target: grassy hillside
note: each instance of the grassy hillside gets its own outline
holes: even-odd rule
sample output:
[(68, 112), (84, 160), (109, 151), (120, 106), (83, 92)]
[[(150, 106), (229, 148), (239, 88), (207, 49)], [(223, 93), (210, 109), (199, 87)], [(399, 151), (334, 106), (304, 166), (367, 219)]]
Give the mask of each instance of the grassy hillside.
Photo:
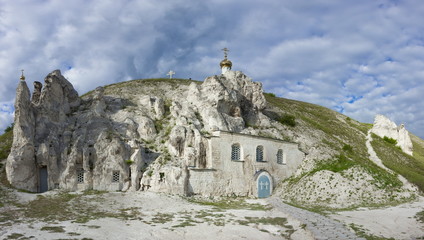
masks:
[(419, 138), (415, 136), (410, 138), (412, 139), (414, 151), (413, 156), (406, 154), (398, 147), (397, 147), (392, 143), (385, 141), (381, 138), (374, 134), (373, 133), (373, 138), (372, 145), (378, 156), (382, 160), (384, 165), (395, 172), (405, 177), (408, 181), (413, 183), (418, 186), (420, 190), (424, 192), (424, 141)]
[(372, 175), (381, 181), (383, 186), (394, 186), (399, 184), (397, 178), (393, 175), (381, 170), (378, 166), (368, 159), (368, 152), (365, 144), (367, 132), (373, 125), (361, 123), (327, 108), (317, 105), (304, 102), (275, 97), (271, 94), (266, 94), (267, 101), (272, 106), (281, 110), (283, 115), (291, 115), (295, 117), (297, 125), (289, 130), (303, 134), (312, 134), (317, 131), (320, 133), (316, 138), (316, 147), (324, 147), (329, 149), (332, 154), (330, 158), (319, 161), (314, 169), (306, 174), (312, 174), (315, 172), (323, 170), (329, 170), (333, 172), (340, 172), (359, 165), (365, 168)]
[[(104, 86), (106, 95), (113, 95), (122, 96), (125, 98), (131, 97), (129, 96), (140, 94), (140, 89), (150, 95), (154, 95), (159, 96), (166, 95), (168, 89), (176, 90), (175, 89), (183, 86), (187, 86), (193, 82), (201, 84), (201, 82), (194, 80), (184, 79), (180, 79), (172, 78), (174, 79), (162, 78), (158, 78), (156, 79), (139, 79), (123, 82), (121, 82)], [(94, 90), (86, 93), (80, 97), (84, 98), (93, 94)], [(148, 91), (145, 91), (145, 87), (149, 89)]]

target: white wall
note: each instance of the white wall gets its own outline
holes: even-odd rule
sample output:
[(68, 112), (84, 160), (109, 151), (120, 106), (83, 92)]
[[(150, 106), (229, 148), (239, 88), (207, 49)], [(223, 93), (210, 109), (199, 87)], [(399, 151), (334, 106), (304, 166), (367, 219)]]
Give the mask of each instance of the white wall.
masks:
[[(203, 172), (198, 172), (190, 171), (190, 183), (193, 193), (205, 195), (238, 195), (243, 196), (256, 195), (256, 182), (253, 175), (260, 170), (266, 170), (273, 178), (274, 186), (283, 179), (287, 178), (293, 174), (305, 157), (305, 154), (298, 149), (298, 144), (267, 138), (241, 134), (228, 132), (219, 131), (214, 133), (214, 137), (209, 138), (208, 166), (215, 170), (207, 173), (208, 179), (214, 178), (212, 183), (207, 186), (209, 188), (205, 189), (206, 185), (202, 179), (201, 175), (206, 176)], [(235, 142), (241, 145), (241, 157), (240, 161), (231, 161), (231, 147)], [(256, 162), (256, 147), (262, 144), (264, 151), (264, 158), (265, 162)], [(282, 149), (286, 164), (277, 164), (277, 153), (278, 149)]]

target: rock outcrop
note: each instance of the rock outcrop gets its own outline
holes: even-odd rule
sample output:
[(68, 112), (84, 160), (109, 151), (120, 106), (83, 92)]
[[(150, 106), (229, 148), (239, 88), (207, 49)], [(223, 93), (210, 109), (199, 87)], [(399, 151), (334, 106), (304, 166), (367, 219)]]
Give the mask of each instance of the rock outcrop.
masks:
[(29, 191), (37, 191), (37, 179), (35, 157), (34, 139), (35, 131), (35, 125), (34, 112), (31, 103), (30, 97), (31, 97), (29, 89), (25, 81), (20, 81), (17, 90), (15, 105), (15, 118), (13, 132), (13, 142), (11, 152), (8, 157), (6, 164), (6, 172), (9, 182), (14, 186), (21, 189), (25, 189)]
[(372, 127), (371, 132), (381, 137), (386, 137), (395, 139), (398, 143), (396, 145), (400, 147), (402, 151), (410, 155), (413, 155), (413, 147), (412, 142), (410, 138), (409, 133), (405, 128), (404, 123), (398, 126), (388, 118), (382, 115), (376, 115), (374, 122), (373, 129)]
[(236, 132), (240, 132), (248, 126), (259, 125), (264, 117), (261, 111), (266, 107), (266, 101), (263, 95), (262, 84), (258, 82), (254, 82), (240, 71), (227, 71), (226, 73), (218, 76), (214, 76), (206, 78), (203, 84), (199, 85), (192, 83), (189, 88), (188, 102), (192, 105), (194, 109), (200, 115), (206, 130), (223, 130)]
[[(187, 192), (188, 167), (209, 168), (206, 158), (208, 131), (219, 130), (241, 132), (249, 125), (267, 124), (267, 117), (260, 112), (265, 108), (266, 102), (262, 92), (262, 85), (253, 81), (241, 72), (229, 71), (224, 75), (208, 77), (202, 84), (193, 82), (185, 88), (168, 95), (142, 94), (127, 94), (108, 92), (103, 87), (99, 87), (86, 97), (81, 99), (71, 84), (56, 69), (45, 78), (44, 86), (39, 82), (34, 82), (34, 92), (31, 100), (29, 90), (25, 82), (21, 80), (17, 91), (15, 129), (15, 140), (7, 165), (8, 178), (12, 185), (25, 190), (36, 192), (47, 186), (48, 189), (59, 188), (70, 190), (96, 189), (101, 190), (147, 190), (183, 194)], [(40, 171), (46, 168), (47, 176)]]

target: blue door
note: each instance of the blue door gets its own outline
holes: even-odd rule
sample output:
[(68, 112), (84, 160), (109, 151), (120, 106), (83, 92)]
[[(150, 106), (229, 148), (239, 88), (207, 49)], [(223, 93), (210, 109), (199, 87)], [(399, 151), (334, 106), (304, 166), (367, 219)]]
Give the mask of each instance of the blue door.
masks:
[(48, 174), (47, 167), (43, 167), (39, 169), (39, 192), (44, 192), (48, 191)]
[(257, 185), (258, 191), (258, 197), (261, 198), (266, 198), (270, 196), (271, 190), (271, 186), (270, 181), (268, 177), (269, 176), (263, 175), (261, 176), (260, 176), (257, 182), (258, 186)]

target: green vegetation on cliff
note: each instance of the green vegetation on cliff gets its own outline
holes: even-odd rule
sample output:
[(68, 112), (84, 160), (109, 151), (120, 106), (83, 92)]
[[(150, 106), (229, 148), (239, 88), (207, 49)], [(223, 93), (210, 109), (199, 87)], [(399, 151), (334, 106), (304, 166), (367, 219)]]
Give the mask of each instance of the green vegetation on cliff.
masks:
[(424, 154), (423, 141), (418, 138), (412, 138), (414, 154), (411, 156), (403, 152), (400, 148), (395, 146), (393, 141), (388, 141), (377, 136), (378, 135), (373, 134), (372, 137), (373, 138), (372, 145), (379, 158), (382, 160), (384, 165), (395, 172), (405, 177), (408, 181), (413, 183), (418, 186), (420, 190), (424, 192)]
[(5, 133), (1, 135), (0, 136), (0, 161), (7, 158), (10, 152), (11, 146), (12, 146), (13, 136), (13, 130), (12, 132), (13, 127), (8, 127), (5, 131)]
[[(283, 191), (283, 199), (295, 205), (306, 206), (320, 205), (325, 206), (342, 206), (344, 203), (346, 207), (359, 206), (369, 206), (397, 204), (409, 200), (409, 197), (405, 198), (399, 195), (403, 185), (396, 174), (386, 171), (373, 162), (370, 158), (366, 144), (368, 130), (372, 129), (372, 124), (361, 123), (330, 109), (317, 105), (299, 101), (275, 97), (275, 94), (265, 94), (268, 104), (265, 114), (276, 121), (280, 120), (279, 116), (293, 116), (296, 126), (286, 126), (282, 134), (286, 134), (290, 140), (309, 145), (309, 151), (315, 149), (314, 157), (308, 162), (308, 166), (304, 166), (301, 174), (289, 178), (283, 182), (284, 189), (290, 189), (295, 192)], [(391, 154), (391, 158), (401, 158), (408, 162), (400, 171), (394, 171), (404, 176), (409, 180), (418, 185), (421, 190), (424, 176), (416, 156), (408, 158), (393, 144), (380, 138), (382, 145), (378, 153), (387, 149), (387, 152), (395, 151), (399, 154)], [(345, 182), (351, 182), (350, 186), (338, 187), (344, 183), (332, 181), (337, 176), (343, 178)], [(309, 192), (316, 188), (326, 192), (323, 195)], [(349, 203), (342, 199), (347, 194)], [(327, 176), (323, 178), (319, 177), (319, 183), (315, 182), (319, 176)], [(372, 179), (365, 180), (368, 175)], [(324, 170), (332, 173), (325, 174)], [(312, 184), (316, 187), (309, 188)], [(376, 190), (380, 193), (372, 193)], [(340, 205), (341, 201), (345, 202)]]

